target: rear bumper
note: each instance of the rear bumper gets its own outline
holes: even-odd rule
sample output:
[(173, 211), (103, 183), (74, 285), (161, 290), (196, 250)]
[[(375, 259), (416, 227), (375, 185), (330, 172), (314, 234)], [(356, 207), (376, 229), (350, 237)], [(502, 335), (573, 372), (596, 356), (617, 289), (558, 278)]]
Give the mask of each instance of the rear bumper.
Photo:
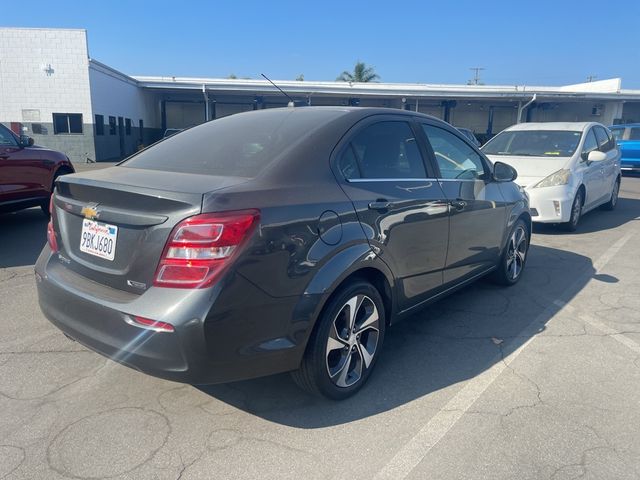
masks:
[(526, 189), (530, 202), (530, 208), (532, 215), (532, 221), (540, 223), (563, 223), (569, 221), (574, 198), (574, 194), (566, 184), (562, 186)]
[[(46, 246), (36, 264), (36, 275), (39, 304), (47, 319), (69, 336), (89, 348), (117, 362), (153, 376), (191, 384), (213, 384), (252, 378), (292, 370), (298, 367), (304, 350), (304, 342), (296, 343), (285, 334), (298, 298), (274, 299), (256, 291), (241, 278), (233, 279), (238, 284), (230, 288), (244, 290), (243, 301), (236, 304), (237, 308), (211, 308), (218, 302), (233, 305), (228, 299), (221, 298), (221, 289), (186, 290), (162, 288), (151, 288), (142, 295), (131, 294), (99, 285), (65, 268)], [(175, 327), (175, 332), (158, 332), (132, 325), (126, 321), (131, 314), (169, 323)], [(260, 324), (255, 320), (259, 311)], [(306, 338), (306, 334), (296, 338)]]

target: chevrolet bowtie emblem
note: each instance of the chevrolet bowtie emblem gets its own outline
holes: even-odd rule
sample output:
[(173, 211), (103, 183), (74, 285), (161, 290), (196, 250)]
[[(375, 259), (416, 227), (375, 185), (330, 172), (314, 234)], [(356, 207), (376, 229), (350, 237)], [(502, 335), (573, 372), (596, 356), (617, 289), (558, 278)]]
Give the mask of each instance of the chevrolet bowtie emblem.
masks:
[(97, 218), (99, 214), (97, 207), (97, 204), (91, 204), (93, 205), (88, 205), (83, 207), (81, 211), (81, 213), (86, 219), (93, 220)]

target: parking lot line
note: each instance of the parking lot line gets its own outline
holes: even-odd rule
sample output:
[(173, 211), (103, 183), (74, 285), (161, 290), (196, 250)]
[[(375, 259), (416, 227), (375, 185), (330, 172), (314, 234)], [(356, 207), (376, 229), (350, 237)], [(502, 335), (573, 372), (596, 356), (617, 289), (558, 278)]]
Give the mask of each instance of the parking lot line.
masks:
[[(504, 344), (501, 353), (497, 353), (491, 360), (492, 366), (472, 379), (425, 425), (407, 442), (375, 476), (375, 480), (392, 479), (397, 480), (406, 478), (411, 472), (455, 425), (484, 392), (534, 339), (544, 324), (563, 308), (573, 308), (562, 299), (569, 299), (591, 279), (593, 273), (591, 269), (578, 277), (559, 297), (552, 301), (542, 313), (536, 317), (512, 340)], [(596, 271), (602, 269), (623, 247), (633, 237), (633, 233), (627, 233), (612, 245), (593, 265)], [(583, 320), (604, 332), (611, 334), (613, 338), (636, 351), (640, 351), (640, 345), (593, 318), (582, 315)], [(525, 337), (529, 339), (513, 351), (516, 339)]]

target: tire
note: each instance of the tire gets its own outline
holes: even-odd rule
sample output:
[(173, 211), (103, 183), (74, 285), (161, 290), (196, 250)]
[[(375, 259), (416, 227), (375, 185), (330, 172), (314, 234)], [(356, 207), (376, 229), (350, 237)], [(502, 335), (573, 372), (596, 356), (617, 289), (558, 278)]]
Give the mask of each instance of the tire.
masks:
[(620, 178), (617, 178), (614, 184), (612, 191), (611, 196), (608, 202), (602, 205), (602, 209), (609, 211), (613, 211), (617, 206), (620, 186)]
[(520, 218), (514, 225), (510, 233), (503, 253), (497, 268), (493, 273), (492, 278), (495, 283), (505, 286), (511, 286), (516, 284), (522, 276), (526, 263), (528, 253), (530, 238), (530, 233), (525, 222)]
[(50, 216), (49, 208), (50, 198), (53, 193), (55, 186), (56, 180), (62, 175), (69, 173), (71, 173), (66, 170), (60, 170), (55, 173), (53, 178), (51, 190), (51, 194), (48, 196), (46, 201), (43, 201), (40, 205), (42, 211), (47, 218), (51, 217)]
[(577, 228), (580, 219), (582, 214), (582, 210), (584, 199), (584, 194), (582, 189), (579, 189), (575, 197), (572, 205), (571, 214), (569, 221), (560, 225), (562, 229), (568, 232), (574, 232)]
[(385, 330), (385, 314), (383, 301), (378, 290), (366, 281), (357, 280), (341, 288), (326, 305), (317, 322), (308, 344), (300, 368), (292, 373), (293, 380), (304, 390), (315, 395), (319, 395), (335, 400), (345, 399), (355, 394), (367, 381), (376, 363), (384, 340)]

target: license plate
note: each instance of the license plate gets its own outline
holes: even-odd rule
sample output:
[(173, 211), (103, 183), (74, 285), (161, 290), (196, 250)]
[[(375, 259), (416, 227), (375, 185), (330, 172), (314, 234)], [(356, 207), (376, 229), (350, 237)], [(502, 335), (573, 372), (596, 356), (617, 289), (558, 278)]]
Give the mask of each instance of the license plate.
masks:
[(115, 256), (116, 244), (118, 227), (116, 226), (85, 219), (83, 219), (82, 229), (80, 243), (80, 251), (111, 261), (113, 261)]

